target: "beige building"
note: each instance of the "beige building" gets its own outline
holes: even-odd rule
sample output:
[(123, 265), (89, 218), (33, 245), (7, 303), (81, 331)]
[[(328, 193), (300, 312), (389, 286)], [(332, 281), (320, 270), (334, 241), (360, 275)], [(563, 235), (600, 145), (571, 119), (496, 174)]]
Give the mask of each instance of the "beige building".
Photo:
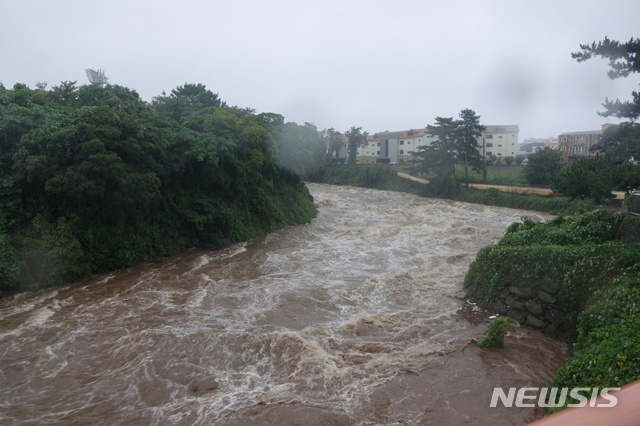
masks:
[(368, 145), (360, 149), (358, 153), (358, 163), (365, 164), (370, 164), (378, 162), (383, 163), (399, 164), (410, 163), (412, 158), (411, 152), (415, 152), (419, 146), (425, 145), (429, 145), (432, 139), (428, 134), (425, 128), (421, 129), (412, 129), (394, 132), (385, 131), (376, 133), (368, 137)]
[[(434, 139), (428, 132), (426, 128), (412, 129), (392, 132), (388, 131), (380, 132), (368, 136), (368, 145), (360, 148), (357, 157), (357, 163), (362, 164), (385, 163), (396, 164), (403, 164), (410, 163), (413, 157), (411, 153), (418, 151), (418, 147), (429, 145)], [(516, 155), (518, 150), (518, 141), (519, 129), (517, 125), (492, 125), (486, 127), (478, 141), (478, 148), (481, 153), (484, 146), (486, 156), (494, 155), (499, 157)]]

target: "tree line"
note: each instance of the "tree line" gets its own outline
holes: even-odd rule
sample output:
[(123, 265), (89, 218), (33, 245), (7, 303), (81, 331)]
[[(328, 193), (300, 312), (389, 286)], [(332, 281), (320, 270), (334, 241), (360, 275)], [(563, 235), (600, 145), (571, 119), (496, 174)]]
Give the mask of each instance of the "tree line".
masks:
[(77, 85), (68, 81), (47, 90), (45, 83), (33, 89), (19, 83), (8, 89), (0, 85), (0, 293), (66, 283), (90, 274), (119, 269), (140, 261), (156, 259), (195, 247), (217, 248), (286, 226), (309, 221), (316, 213), (312, 198), (300, 177), (301, 173), (313, 173), (325, 155), (324, 142), (319, 131), (311, 124), (286, 123), (282, 116), (228, 105), (202, 84), (186, 84), (154, 98), (151, 103), (143, 102), (134, 90), (115, 85)]

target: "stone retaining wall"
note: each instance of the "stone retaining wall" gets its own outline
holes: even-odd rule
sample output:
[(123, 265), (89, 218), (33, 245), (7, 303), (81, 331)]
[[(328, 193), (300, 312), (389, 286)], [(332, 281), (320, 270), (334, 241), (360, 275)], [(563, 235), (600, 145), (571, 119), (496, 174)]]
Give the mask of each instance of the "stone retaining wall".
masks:
[(542, 332), (547, 335), (555, 337), (559, 334), (558, 323), (564, 315), (563, 305), (558, 294), (559, 288), (557, 283), (550, 281), (543, 281), (533, 285), (521, 287), (512, 286), (506, 289), (491, 302), (481, 301), (480, 305), (485, 309), (493, 313), (504, 315), (514, 318), (523, 326)]

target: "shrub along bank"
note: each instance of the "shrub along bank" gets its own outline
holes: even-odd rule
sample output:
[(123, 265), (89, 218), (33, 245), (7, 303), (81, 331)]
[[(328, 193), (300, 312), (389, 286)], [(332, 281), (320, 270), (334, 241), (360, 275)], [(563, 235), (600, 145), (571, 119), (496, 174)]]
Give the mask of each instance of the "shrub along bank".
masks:
[[(512, 224), (498, 244), (483, 248), (470, 267), (464, 283), (466, 293), (479, 301), (482, 307), (493, 308), (498, 300), (516, 301), (515, 294), (524, 299), (529, 298), (530, 308), (539, 301), (541, 287), (555, 289), (552, 299), (547, 299), (562, 314), (552, 317), (547, 331), (573, 344), (571, 357), (560, 369), (552, 386), (561, 387), (617, 387), (640, 379), (640, 242), (626, 237), (623, 224), (632, 225), (636, 219), (628, 215), (615, 216), (602, 209), (569, 217), (560, 216), (546, 222), (536, 223), (528, 219)], [(527, 317), (536, 312), (528, 311), (525, 303), (524, 311)], [(506, 306), (508, 312), (514, 307)]]

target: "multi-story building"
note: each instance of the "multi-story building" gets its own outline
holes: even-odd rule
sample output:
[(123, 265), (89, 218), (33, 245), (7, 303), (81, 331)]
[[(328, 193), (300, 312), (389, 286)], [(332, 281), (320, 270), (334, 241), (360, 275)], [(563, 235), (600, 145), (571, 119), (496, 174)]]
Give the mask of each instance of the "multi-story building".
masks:
[(591, 151), (591, 147), (598, 143), (602, 138), (603, 132), (610, 127), (615, 126), (614, 124), (604, 124), (600, 130), (568, 132), (559, 135), (558, 140), (558, 149), (562, 151), (566, 160), (570, 160), (587, 157), (592, 157), (597, 155), (597, 152)]
[(428, 134), (426, 128), (421, 129), (415, 129), (393, 132), (386, 131), (373, 134), (368, 137), (368, 143), (366, 147), (360, 148), (357, 159), (360, 164), (369, 164), (379, 162), (396, 164), (409, 163), (412, 157), (411, 152), (415, 152), (419, 146), (430, 144), (433, 138)]
[(518, 151), (518, 147), (519, 125), (487, 125), (482, 135), (484, 142), (485, 156), (491, 156), (504, 157), (517, 155)]
[[(417, 152), (420, 146), (430, 145), (435, 138), (428, 133), (426, 128), (413, 129), (391, 132), (387, 131), (379, 132), (369, 136), (367, 146), (359, 148), (357, 162), (361, 164), (370, 164), (378, 162), (395, 164), (410, 163), (412, 158), (412, 152)], [(517, 152), (519, 129), (517, 125), (486, 126), (478, 142), (478, 148), (481, 153), (484, 148), (485, 156), (515, 156)]]

